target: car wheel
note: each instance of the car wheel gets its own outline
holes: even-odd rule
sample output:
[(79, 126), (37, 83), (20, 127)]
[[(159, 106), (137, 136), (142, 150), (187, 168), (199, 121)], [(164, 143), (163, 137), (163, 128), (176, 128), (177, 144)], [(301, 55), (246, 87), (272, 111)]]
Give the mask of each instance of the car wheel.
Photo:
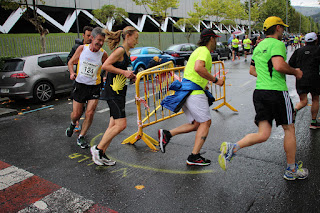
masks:
[(34, 98), (36, 102), (46, 102), (52, 99), (54, 95), (54, 89), (52, 85), (48, 82), (40, 82), (39, 84), (38, 82), (34, 88), (33, 93), (33, 98)]
[(221, 57), (220, 54), (218, 54), (217, 59), (217, 61), (220, 61)]
[(185, 59), (183, 63), (185, 67), (187, 64), (188, 60)]
[(144, 66), (140, 65), (137, 67), (137, 73), (138, 73), (145, 70)]

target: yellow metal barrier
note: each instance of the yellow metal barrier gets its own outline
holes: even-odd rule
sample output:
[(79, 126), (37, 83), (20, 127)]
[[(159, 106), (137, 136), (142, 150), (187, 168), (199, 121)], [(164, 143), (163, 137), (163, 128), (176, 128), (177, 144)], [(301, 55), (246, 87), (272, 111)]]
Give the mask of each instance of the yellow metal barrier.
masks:
[[(226, 90), (225, 77), (226, 75), (224, 63), (221, 61), (214, 61), (216, 62), (212, 62), (213, 66), (213, 75), (215, 75), (217, 77), (224, 76), (224, 84), (222, 88), (214, 84), (214, 86), (211, 82), (211, 90), (210, 92), (214, 95), (215, 99), (215, 101), (223, 100), (223, 102), (217, 106), (212, 109), (212, 110), (216, 110), (220, 108), (225, 105), (226, 106), (233, 111), (238, 112), (237, 110), (228, 103), (226, 101)], [(215, 88), (213, 93), (213, 87)], [(220, 90), (222, 89), (223, 91)], [(218, 87), (220, 88), (217, 88)]]
[[(128, 143), (133, 144), (141, 139), (153, 150), (158, 150), (155, 146), (159, 146), (159, 142), (143, 132), (143, 128), (168, 119), (184, 113), (182, 112), (174, 113), (160, 105), (161, 102), (166, 96), (174, 94), (174, 91), (170, 91), (169, 87), (174, 80), (181, 80), (183, 77), (183, 72), (185, 67), (178, 67), (174, 68), (173, 62), (168, 62), (146, 70), (137, 74), (137, 79), (135, 84), (136, 94), (137, 115), (138, 131), (123, 141), (122, 144), (126, 144)], [(215, 108), (216, 110), (224, 105), (228, 106), (232, 111), (238, 111), (225, 101), (225, 85), (221, 87), (211, 84), (210, 89), (212, 94), (216, 97), (216, 101), (223, 100), (223, 103)], [(213, 62), (213, 70), (212, 74), (218, 77), (225, 75), (224, 63), (219, 61), (220, 62)]]

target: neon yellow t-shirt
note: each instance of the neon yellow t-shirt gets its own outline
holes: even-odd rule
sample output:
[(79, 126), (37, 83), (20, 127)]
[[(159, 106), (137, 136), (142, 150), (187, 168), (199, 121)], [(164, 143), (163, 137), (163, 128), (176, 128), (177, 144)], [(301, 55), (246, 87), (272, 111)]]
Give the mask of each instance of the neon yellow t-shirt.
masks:
[(255, 64), (255, 68), (257, 73), (256, 89), (261, 90), (269, 90), (284, 91), (288, 91), (286, 83), (286, 75), (275, 70), (273, 66), (271, 61), (272, 57), (277, 56), (282, 56), (286, 61), (286, 48), (284, 43), (274, 38), (267, 38), (262, 41), (259, 44), (254, 50), (252, 58)]
[[(196, 72), (194, 68), (195, 67), (195, 63), (198, 59), (205, 62), (205, 66), (209, 73), (211, 73), (212, 63), (212, 58), (210, 52), (206, 46), (201, 46), (196, 49), (190, 56), (187, 64), (184, 71), (184, 78), (185, 78), (197, 84), (203, 88), (203, 89), (207, 86), (208, 82), (208, 80), (202, 77)], [(196, 90), (191, 93), (191, 95), (204, 94), (204, 91), (200, 90)]]
[(236, 38), (232, 40), (232, 47), (234, 48), (238, 48), (239, 40)]
[(244, 39), (243, 41), (244, 49), (250, 49), (251, 40), (249, 39)]

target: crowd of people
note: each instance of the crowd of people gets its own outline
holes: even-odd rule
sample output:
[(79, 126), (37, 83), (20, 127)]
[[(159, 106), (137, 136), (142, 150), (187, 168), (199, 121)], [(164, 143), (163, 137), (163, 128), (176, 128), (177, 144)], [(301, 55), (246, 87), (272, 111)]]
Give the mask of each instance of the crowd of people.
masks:
[[(278, 17), (273, 16), (266, 19), (263, 26), (266, 38), (262, 40), (259, 36), (253, 43), (246, 35), (243, 41), (246, 62), (252, 45), (255, 45), (250, 65), (249, 73), (257, 78), (253, 99), (256, 115), (254, 121), (258, 128), (258, 132), (247, 135), (236, 143), (225, 142), (221, 144), (218, 161), (221, 168), (225, 170), (238, 151), (243, 148), (267, 141), (271, 134), (272, 124), (274, 119), (277, 126), (281, 125), (284, 131), (284, 148), (287, 164), (283, 177), (287, 180), (304, 179), (308, 177), (308, 170), (302, 167), (302, 163), (297, 163), (295, 157), (296, 153), (295, 118), (298, 112), (308, 104), (307, 94), (312, 93), (311, 121), (310, 128), (315, 129), (320, 128), (317, 118), (319, 107), (320, 81), (319, 71), (320, 55), (317, 36), (314, 32), (306, 34), (304, 38), (306, 45), (296, 50), (290, 59), (289, 63), (286, 63), (286, 44), (282, 42), (286, 24)], [(70, 79), (75, 81), (74, 88), (72, 93), (73, 107), (70, 124), (66, 131), (68, 137), (72, 136), (77, 123), (84, 112), (85, 118), (77, 142), (80, 147), (85, 149), (90, 147), (86, 141), (85, 136), (92, 122), (99, 99), (106, 100), (110, 109), (110, 118), (108, 127), (99, 144), (90, 148), (94, 164), (111, 166), (117, 163), (107, 157), (106, 152), (112, 140), (126, 128), (127, 123), (125, 109), (125, 103), (127, 87), (126, 80), (135, 81), (136, 76), (132, 70), (129, 50), (138, 44), (139, 33), (134, 27), (126, 27), (121, 31), (113, 32), (97, 27), (93, 29), (85, 28), (82, 42), (77, 42), (70, 53), (70, 59), (68, 63), (70, 74)], [(212, 94), (207, 90), (208, 83), (212, 82), (219, 86), (224, 85), (224, 77), (216, 78), (211, 74), (212, 60), (210, 52), (215, 50), (218, 35), (211, 29), (206, 28), (201, 32), (198, 47), (191, 55), (185, 67), (183, 80), (173, 82), (171, 89), (175, 91), (175, 95), (165, 97), (160, 104), (169, 109), (182, 108), (189, 122), (170, 130), (158, 129), (160, 151), (165, 152), (170, 141), (174, 136), (195, 131), (194, 146), (186, 161), (187, 165), (207, 166), (212, 162), (201, 155), (200, 151), (206, 140), (212, 121), (209, 107), (213, 100)], [(296, 88), (300, 98), (300, 102), (293, 106), (286, 82), (286, 75), (292, 75), (296, 77)], [(240, 58), (237, 50), (239, 43), (238, 38), (233, 34), (232, 44), (233, 62), (236, 57)], [(109, 56), (102, 48), (106, 40), (112, 52)], [(158, 65), (161, 61), (156, 57), (150, 62), (150, 66)], [(100, 84), (104, 81), (102, 91)], [(77, 65), (76, 71), (73, 66)], [(105, 73), (101, 75), (103, 69)]]

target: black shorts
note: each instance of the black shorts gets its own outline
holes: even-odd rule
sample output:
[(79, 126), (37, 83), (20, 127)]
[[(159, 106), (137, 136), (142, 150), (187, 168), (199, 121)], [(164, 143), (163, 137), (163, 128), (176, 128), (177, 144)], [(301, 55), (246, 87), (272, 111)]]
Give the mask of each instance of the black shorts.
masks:
[(110, 112), (110, 117), (113, 117), (113, 119), (125, 118), (126, 117), (125, 108), (125, 97), (122, 98), (124, 99), (119, 99), (107, 100), (108, 106), (109, 104)]
[(320, 95), (320, 89), (319, 87), (307, 86), (297, 86), (296, 88), (297, 92), (299, 95), (304, 94), (312, 93), (310, 94), (314, 95)]
[(238, 52), (238, 47), (236, 48), (232, 47), (232, 50), (236, 52), (237, 54)]
[(249, 53), (250, 51), (250, 49), (244, 49), (244, 53), (245, 52)]
[(99, 99), (100, 95), (100, 89), (101, 89), (100, 85), (88, 85), (76, 82), (75, 81), (74, 88), (74, 89), (72, 93), (72, 96), (74, 100), (80, 103), (85, 103), (89, 100), (95, 99)]
[(264, 121), (267, 120), (271, 125), (274, 118), (277, 126), (282, 125), (288, 125), (294, 123), (294, 110), (292, 102), (289, 95), (288, 91), (284, 91), (262, 90), (255, 90), (253, 96), (253, 100), (255, 108), (256, 113), (255, 120), (256, 125), (258, 125), (260, 121)]

